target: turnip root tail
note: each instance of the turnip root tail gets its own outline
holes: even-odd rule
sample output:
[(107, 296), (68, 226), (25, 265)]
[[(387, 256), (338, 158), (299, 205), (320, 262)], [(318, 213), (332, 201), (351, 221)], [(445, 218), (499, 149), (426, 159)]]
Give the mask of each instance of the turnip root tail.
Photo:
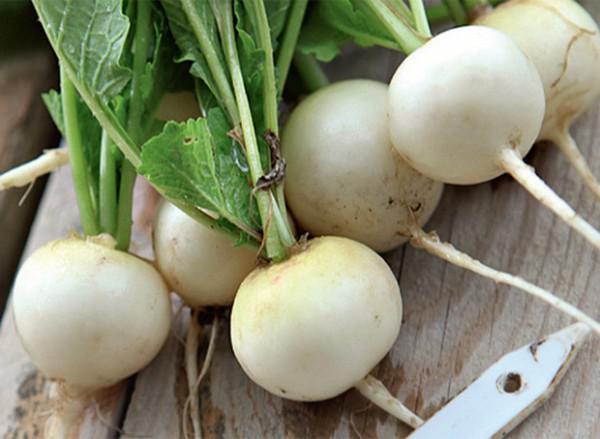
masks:
[(68, 439), (76, 428), (79, 419), (84, 411), (88, 401), (87, 394), (70, 389), (62, 383), (58, 383), (57, 394), (55, 401), (55, 406), (53, 411), (46, 423), (44, 435), (45, 439)]
[(411, 411), (389, 392), (382, 382), (371, 375), (369, 375), (354, 386), (363, 396), (382, 409), (394, 417), (416, 429), (423, 424), (423, 420)]
[(421, 248), (455, 265), (471, 271), (483, 276), (491, 279), (498, 283), (513, 286), (522, 290), (544, 301), (559, 310), (579, 321), (591, 327), (591, 329), (600, 335), (600, 323), (584, 313), (577, 308), (554, 295), (550, 292), (535, 285), (519, 277), (503, 272), (499, 271), (487, 266), (481, 262), (458, 250), (449, 243), (441, 242), (436, 233), (428, 233), (417, 227), (413, 227), (411, 230), (412, 237), (410, 242), (416, 247)]
[(600, 199), (600, 183), (593, 173), (584, 157), (581, 153), (574, 139), (566, 130), (565, 132), (552, 138), (552, 140), (559, 148), (583, 179), (587, 187)]
[(0, 175), (0, 191), (15, 187), (22, 187), (32, 183), (39, 177), (51, 172), (68, 163), (68, 153), (66, 148), (47, 150), (40, 156), (33, 160), (12, 169)]
[(200, 326), (197, 319), (197, 311), (192, 311), (190, 315), (190, 320), (188, 326), (185, 348), (185, 364), (188, 388), (188, 397), (183, 412), (183, 417), (182, 422), (184, 429), (186, 439), (188, 438), (186, 412), (188, 407), (191, 409), (190, 416), (194, 433), (194, 438), (197, 439), (201, 438), (201, 429), (199, 413), (199, 400), (195, 390), (198, 379), (198, 372), (197, 357), (200, 335)]
[(536, 174), (533, 168), (525, 163), (517, 152), (509, 148), (504, 148), (499, 153), (498, 163), (504, 170), (510, 174), (541, 203), (551, 210), (585, 238), (597, 248), (600, 249), (600, 233), (590, 224), (582, 218), (540, 178)]
[(188, 397), (184, 405), (182, 417), (183, 430), (185, 439), (189, 437), (187, 429), (187, 411), (191, 410), (190, 415), (194, 431), (194, 439), (202, 439), (202, 433), (200, 421), (200, 412), (198, 392), (199, 385), (208, 372), (216, 346), (216, 342), (219, 328), (219, 315), (215, 313), (211, 327), (207, 351), (200, 371), (198, 374), (197, 361), (197, 352), (199, 343), (200, 327), (197, 318), (197, 312), (193, 311), (191, 315), (186, 344), (185, 359), (189, 393)]

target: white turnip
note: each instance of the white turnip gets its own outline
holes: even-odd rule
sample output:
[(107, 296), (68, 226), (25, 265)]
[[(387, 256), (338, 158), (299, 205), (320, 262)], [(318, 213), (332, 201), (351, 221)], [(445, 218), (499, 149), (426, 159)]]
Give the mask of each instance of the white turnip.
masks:
[(256, 265), (256, 252), (248, 247), (236, 246), (231, 238), (220, 232), (195, 221), (171, 203), (164, 201), (160, 204), (155, 218), (153, 232), (153, 243), (157, 267), (172, 290), (181, 296), (186, 304), (193, 308), (212, 306), (231, 306), (237, 289), (246, 276)]
[(74, 420), (73, 406), (80, 407), (82, 398), (97, 390), (110, 386), (137, 372), (149, 363), (159, 351), (169, 332), (171, 310), (167, 287), (156, 270), (146, 261), (115, 249), (112, 238), (105, 236), (83, 240), (75, 237), (50, 242), (33, 253), (22, 266), (15, 281), (13, 292), (13, 304), (16, 327), (24, 347), (34, 364), (48, 377), (59, 382), (62, 386), (66, 399), (73, 399), (60, 409), (50, 423), (49, 437), (62, 437), (71, 429), (69, 422)]
[[(586, 323), (600, 333), (600, 326), (596, 321), (552, 294), (520, 278), (488, 267), (446, 243), (441, 242), (435, 233), (427, 234), (422, 230), (423, 224), (438, 204), (442, 185), (424, 177), (404, 163), (400, 157), (390, 151), (390, 142), (386, 116), (387, 108), (386, 86), (374, 81), (346, 81), (326, 87), (308, 98), (295, 109), (284, 131), (283, 146), (289, 170), (286, 182), (286, 189), (295, 214), (306, 230), (314, 235), (333, 234), (356, 239), (377, 250), (388, 249), (409, 238), (415, 247), (420, 247), (452, 263), (499, 282), (524, 290), (577, 319)], [(389, 199), (398, 201), (397, 205), (388, 203)], [(343, 228), (337, 225), (352, 225)]]
[(488, 181), (508, 171), (536, 198), (600, 249), (600, 233), (582, 218), (535, 174), (522, 160), (539, 134), (544, 115), (545, 101), (542, 83), (534, 65), (511, 39), (501, 32), (482, 26), (468, 26), (447, 31), (437, 36), (408, 56), (396, 72), (390, 84), (389, 95), (390, 130), (392, 143), (409, 164), (430, 178), (453, 184), (472, 184)]
[(397, 401), (388, 405), (379, 397), (381, 386), (370, 385), (364, 378), (386, 354), (394, 343), (401, 325), (402, 305), (399, 287), (393, 274), (383, 259), (363, 244), (342, 237), (324, 237), (314, 239), (302, 246), (287, 261), (255, 269), (242, 283), (234, 301), (231, 317), (231, 339), (235, 355), (244, 370), (253, 381), (270, 392), (285, 398), (302, 401), (316, 401), (331, 398), (354, 387), (396, 416), (413, 426), (419, 426), (420, 420)]
[(593, 192), (600, 197), (600, 185), (590, 169), (569, 132), (570, 125), (600, 97), (600, 32), (594, 20), (579, 4), (571, 0), (512, 0), (503, 4), (488, 14), (479, 18), (476, 23), (500, 30), (514, 40), (535, 65), (543, 83), (546, 100), (546, 111), (543, 125), (537, 140), (547, 140), (556, 144), (570, 160)]
[(441, 196), (443, 185), (420, 174), (406, 164), (390, 144), (387, 120), (387, 86), (379, 82), (367, 80), (351, 80), (333, 84), (317, 91), (299, 104), (286, 124), (282, 137), (282, 152), (287, 162), (286, 179), (286, 194), (289, 205), (300, 226), (315, 235), (337, 235), (357, 240), (380, 252), (391, 250), (405, 242), (407, 238), (399, 232), (410, 219), (410, 209), (419, 225), (424, 225), (432, 214)]

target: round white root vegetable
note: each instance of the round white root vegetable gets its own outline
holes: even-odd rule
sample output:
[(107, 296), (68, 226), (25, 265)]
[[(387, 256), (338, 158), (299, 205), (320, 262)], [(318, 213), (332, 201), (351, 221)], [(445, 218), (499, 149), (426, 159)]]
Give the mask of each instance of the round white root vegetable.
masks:
[(408, 208), (412, 210), (415, 219), (421, 227), (427, 222), (438, 203), (443, 189), (443, 184), (421, 175), (404, 162), (391, 145), (387, 120), (387, 85), (372, 80), (351, 80), (333, 84), (317, 91), (299, 104), (286, 124), (282, 137), (282, 153), (287, 162), (285, 190), (289, 205), (300, 226), (314, 235), (334, 235), (347, 237), (363, 243), (379, 252), (388, 251), (406, 242), (407, 238), (399, 233), (412, 218)]
[(453, 184), (474, 184), (490, 180), (505, 172), (509, 173), (535, 197), (598, 248), (600, 248), (600, 233), (582, 218), (535, 174), (534, 170), (523, 162), (522, 157), (529, 151), (540, 131), (544, 115), (545, 101), (542, 84), (535, 67), (511, 39), (499, 31), (484, 26), (468, 26), (447, 31), (437, 36), (411, 54), (400, 66), (392, 79), (389, 90), (390, 131), (392, 143), (409, 164), (430, 178)]
[[(365, 378), (374, 367), (388, 352), (397, 336), (401, 325), (402, 305), (399, 287), (393, 274), (383, 259), (369, 248), (355, 241), (338, 237), (324, 237), (314, 239), (284, 262), (255, 269), (242, 283), (234, 301), (231, 317), (231, 339), (234, 352), (243, 369), (253, 381), (270, 392), (285, 398), (303, 401), (316, 401), (334, 397), (353, 387), (358, 387), (363, 395), (376, 394), (375, 386), (365, 384)], [(403, 412), (401, 419), (415, 427), (420, 421), (414, 415)], [(386, 406), (387, 411), (395, 411), (399, 404), (396, 400), (393, 410)], [(378, 405), (385, 406), (380, 398)]]
[(155, 219), (153, 233), (153, 243), (157, 267), (171, 289), (180, 295), (186, 304), (193, 308), (212, 306), (230, 306), (236, 292), (243, 279), (256, 267), (256, 252), (246, 247), (236, 247), (234, 242), (227, 236), (195, 221), (171, 203), (164, 201), (159, 206)]
[(475, 22), (504, 32), (513, 39), (535, 65), (543, 83), (546, 100), (546, 112), (542, 129), (538, 139), (551, 141), (559, 146), (576, 168), (592, 191), (600, 198), (600, 185), (590, 169), (569, 132), (570, 125), (600, 97), (600, 32), (596, 23), (583, 7), (571, 0), (510, 0)]
[(157, 271), (148, 262), (123, 252), (115, 250), (112, 238), (102, 236), (85, 240), (74, 238), (52, 241), (34, 252), (23, 264), (15, 281), (13, 292), (13, 304), (16, 327), (24, 347), (34, 364), (48, 377), (64, 385), (65, 393), (74, 400), (62, 407), (51, 422), (54, 438), (70, 430), (69, 422), (74, 421), (73, 406), (80, 405), (79, 395), (110, 386), (142, 369), (156, 356), (167, 337), (170, 326), (171, 307), (167, 287)]

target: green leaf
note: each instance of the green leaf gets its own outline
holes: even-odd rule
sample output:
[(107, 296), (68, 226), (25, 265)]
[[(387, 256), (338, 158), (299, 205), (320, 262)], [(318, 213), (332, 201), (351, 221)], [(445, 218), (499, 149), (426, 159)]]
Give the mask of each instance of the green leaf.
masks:
[(319, 2), (317, 7), (313, 10), (307, 25), (303, 29), (298, 45), (299, 50), (307, 54), (313, 55), (321, 61), (329, 62), (338, 55), (342, 46), (350, 41), (364, 47), (379, 46), (401, 51), (401, 48), (393, 37), (364, 1), (360, 0), (325, 0)]
[[(221, 102), (217, 87), (206, 60), (202, 52), (187, 15), (183, 9), (179, 0), (160, 0), (167, 15), (169, 26), (181, 53), (181, 55), (177, 58), (177, 62), (191, 62), (190, 73), (194, 76), (201, 79), (205, 84), (217, 101)], [(220, 44), (216, 23), (208, 0), (194, 1), (194, 16), (206, 31), (209, 38), (210, 42), (216, 53), (220, 63), (224, 71), (228, 71), (224, 56)]]
[(58, 51), (62, 62), (68, 62), (72, 71), (76, 73), (77, 78), (106, 100), (119, 94), (130, 79), (131, 72), (119, 64), (129, 29), (129, 19), (121, 12), (122, 0), (33, 0), (48, 35)]
[(235, 141), (228, 136), (229, 128), (227, 118), (221, 109), (212, 109), (206, 119), (189, 120), (183, 123), (167, 122), (161, 134), (149, 140), (142, 149), (142, 165), (139, 171), (168, 198), (177, 201), (190, 208), (205, 209), (217, 214), (230, 225), (236, 225), (240, 230), (259, 230), (258, 215), (253, 198), (243, 151)]

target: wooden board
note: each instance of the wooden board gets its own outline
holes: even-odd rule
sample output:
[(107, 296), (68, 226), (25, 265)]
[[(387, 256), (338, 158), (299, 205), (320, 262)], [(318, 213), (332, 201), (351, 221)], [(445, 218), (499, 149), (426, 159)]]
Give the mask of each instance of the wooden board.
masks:
[[(502, 287), (443, 262), (421, 251), (406, 246), (386, 256), (401, 284), (405, 311), (401, 333), (391, 352), (373, 372), (402, 400), (424, 418), (430, 416), (503, 354), (570, 323), (568, 318), (516, 290)], [(500, 178), (491, 183), (472, 187), (448, 187), (439, 208), (428, 226), (463, 250), (500, 269), (516, 273), (551, 290), (595, 316), (600, 316), (598, 252), (546, 211), (509, 178)], [(258, 388), (243, 373), (232, 356), (226, 324), (223, 326), (211, 372), (200, 389), (203, 428), (205, 438), (375, 438), (404, 437), (409, 430), (351, 391), (330, 401), (310, 404), (290, 402), (272, 396)], [(174, 335), (154, 362), (136, 378), (125, 412), (118, 410), (119, 393), (114, 394), (101, 412), (109, 422), (120, 423), (127, 437), (175, 438), (181, 436), (180, 411), (186, 396), (181, 344)], [(600, 342), (594, 337), (583, 349), (552, 399), (509, 436), (515, 438), (600, 438)], [(18, 417), (24, 396), (26, 407), (43, 406), (43, 383), (21, 351), (9, 317), (0, 330), (0, 437), (34, 437), (32, 425), (43, 417), (41, 409), (29, 411), (26, 424)], [(595, 226), (600, 226), (595, 200), (552, 145), (538, 145), (530, 158), (541, 176)], [(61, 184), (53, 183), (31, 239), (29, 250), (75, 226), (72, 198), (64, 193), (65, 177)], [(330, 69), (332, 79), (363, 76), (387, 81), (399, 61), (398, 55), (376, 50), (359, 56), (350, 51)], [(596, 175), (600, 176), (600, 151), (594, 147), (600, 137), (600, 104), (580, 119), (573, 132)], [(109, 437), (117, 435), (91, 414), (85, 419), (93, 427), (80, 437)], [(588, 0), (582, 2), (600, 20), (600, 2)], [(146, 222), (151, 213), (149, 208), (139, 216), (138, 224)], [(186, 315), (176, 326), (180, 335)]]
[[(39, 155), (43, 149), (55, 146), (58, 139), (57, 133), (41, 99), (41, 93), (55, 87), (57, 83), (56, 64), (50, 49), (45, 47), (4, 59), (0, 63), (0, 139), (0, 173), (29, 160)], [(40, 179), (29, 192), (20, 206), (18, 201), (26, 194), (26, 189), (6, 191), (0, 193), (0, 223), (2, 227), (3, 236), (0, 248), (0, 311), (1, 313), (33, 218), (44, 187), (45, 179)]]

